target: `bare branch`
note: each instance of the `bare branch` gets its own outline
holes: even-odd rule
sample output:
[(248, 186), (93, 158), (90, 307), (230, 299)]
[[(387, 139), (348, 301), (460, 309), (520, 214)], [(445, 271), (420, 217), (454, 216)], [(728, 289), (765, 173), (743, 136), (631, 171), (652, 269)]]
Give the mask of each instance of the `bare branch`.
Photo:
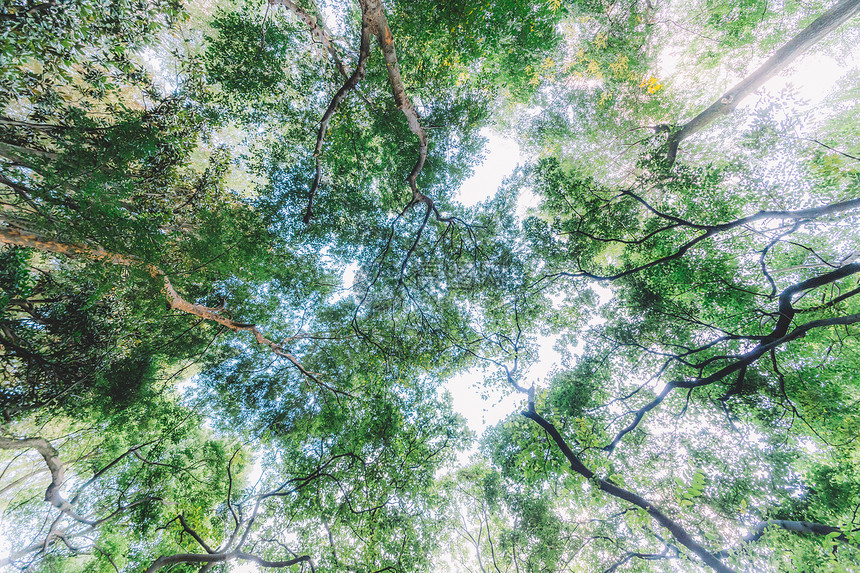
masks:
[(679, 381), (667, 383), (662, 392), (649, 403), (635, 411), (634, 420), (617, 434), (610, 444), (604, 447), (604, 450), (611, 453), (625, 435), (635, 429), (647, 413), (656, 407), (676, 388), (690, 389), (703, 387), (717, 382), (757, 361), (761, 356), (773, 349), (804, 336), (812, 329), (855, 324), (860, 322), (860, 313), (845, 316), (811, 321), (797, 327), (789, 333), (779, 338), (762, 343), (742, 356), (738, 360), (706, 377), (692, 380)]
[[(609, 275), (600, 275), (582, 270), (575, 272), (562, 272), (552, 276), (565, 276), (571, 278), (582, 277), (600, 281), (613, 281), (639, 272), (646, 269), (680, 258), (697, 244), (720, 233), (748, 225), (757, 221), (778, 219), (799, 222), (817, 219), (821, 217), (844, 212), (860, 207), (860, 198), (853, 199), (813, 208), (791, 211), (762, 210), (754, 214), (737, 219), (733, 221), (712, 225), (699, 224), (683, 220), (660, 212), (650, 206), (640, 197), (628, 191), (624, 195), (629, 195), (645, 205), (653, 213), (674, 223), (661, 229), (666, 230), (676, 229), (680, 225), (705, 231), (685, 243), (668, 255), (620, 272)], [(616, 241), (606, 238), (606, 242), (631, 243), (628, 241)], [(644, 238), (649, 238), (655, 233), (651, 233)], [(645, 239), (632, 242), (637, 244)]]

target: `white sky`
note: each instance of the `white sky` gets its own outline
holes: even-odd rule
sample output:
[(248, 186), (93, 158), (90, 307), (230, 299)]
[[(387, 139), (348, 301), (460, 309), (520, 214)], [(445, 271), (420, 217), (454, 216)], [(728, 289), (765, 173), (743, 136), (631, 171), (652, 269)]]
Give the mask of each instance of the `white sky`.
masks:
[(484, 127), (480, 134), (488, 139), (486, 155), (483, 162), (476, 168), (472, 176), (461, 186), (457, 198), (465, 207), (470, 207), (493, 196), (505, 177), (511, 175), (518, 164), (524, 161), (518, 144), (513, 140), (503, 136), (497, 132)]

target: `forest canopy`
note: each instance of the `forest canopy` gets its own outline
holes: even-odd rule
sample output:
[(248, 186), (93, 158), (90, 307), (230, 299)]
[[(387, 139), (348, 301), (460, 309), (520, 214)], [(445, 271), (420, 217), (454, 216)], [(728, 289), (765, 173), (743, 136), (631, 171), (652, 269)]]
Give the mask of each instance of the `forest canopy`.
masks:
[[(137, 572), (141, 571), (476, 572), (860, 571), (860, 51), (860, 0), (821, 2), (618, 0), (5, 0), (0, 11), (0, 571)], [(502, 394), (517, 407), (478, 436), (447, 389), (466, 380), (477, 401)], [(501, 135), (519, 144), (522, 160), (496, 189), (473, 177)], [(832, 87), (807, 70), (833, 71)]]

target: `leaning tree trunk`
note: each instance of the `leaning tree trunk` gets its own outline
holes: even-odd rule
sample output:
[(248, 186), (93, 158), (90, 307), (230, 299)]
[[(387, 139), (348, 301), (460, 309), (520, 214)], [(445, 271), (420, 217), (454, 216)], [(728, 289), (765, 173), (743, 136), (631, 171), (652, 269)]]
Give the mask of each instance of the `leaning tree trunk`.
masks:
[(698, 132), (717, 119), (732, 112), (743, 99), (758, 89), (767, 81), (783, 70), (811, 47), (832, 31), (860, 12), (860, 0), (842, 0), (814, 21), (785, 44), (754, 72), (726, 92), (709, 107), (670, 134), (667, 144), (667, 160), (670, 167), (674, 163), (680, 142)]

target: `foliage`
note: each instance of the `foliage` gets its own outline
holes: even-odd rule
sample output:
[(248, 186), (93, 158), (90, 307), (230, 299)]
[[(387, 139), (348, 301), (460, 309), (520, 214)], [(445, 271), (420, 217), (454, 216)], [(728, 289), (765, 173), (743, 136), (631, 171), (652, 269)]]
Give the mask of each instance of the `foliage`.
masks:
[[(0, 13), (0, 470), (0, 537), (11, 544), (0, 566), (41, 571), (228, 571), (235, 562), (295, 571), (481, 571), (854, 570), (859, 562), (857, 422), (860, 310), (855, 79), (848, 78), (814, 118), (793, 90), (763, 94), (752, 108), (717, 99), (720, 122), (697, 113), (738, 76), (832, 7), (708, 1), (692, 5), (564, 0), (452, 2), (358, 0), (195, 3), (51, 0), (7, 3)], [(487, 126), (508, 130), (530, 158), (474, 208), (459, 205), (458, 192), (482, 160)], [(519, 408), (476, 441), (442, 387), (457, 375), (481, 378), (484, 389), (515, 393)], [(543, 380), (528, 377), (552, 342), (562, 358)], [(679, 57), (675, 73), (664, 69), (669, 52)], [(835, 23), (821, 41), (838, 44)]]

